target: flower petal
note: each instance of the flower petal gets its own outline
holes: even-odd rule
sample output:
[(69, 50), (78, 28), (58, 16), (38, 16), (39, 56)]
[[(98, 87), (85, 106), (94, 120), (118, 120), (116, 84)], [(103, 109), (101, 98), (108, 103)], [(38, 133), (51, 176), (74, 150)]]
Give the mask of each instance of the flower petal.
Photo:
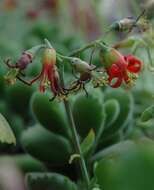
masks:
[[(109, 85), (113, 88), (117, 88), (121, 86), (123, 78), (122, 80), (122, 77), (116, 76), (114, 77), (109, 77)], [(115, 80), (115, 81), (114, 82), (114, 80)]]
[(48, 72), (48, 80), (50, 81), (50, 85), (51, 91), (55, 94), (53, 95), (57, 95), (60, 90), (59, 79), (59, 77), (56, 66), (51, 66), (50, 70)]
[(121, 72), (119, 66), (115, 64), (113, 64), (110, 69), (107, 70), (109, 76), (116, 76), (114, 75), (118, 76)]
[(127, 66), (127, 70), (132, 73), (136, 73), (140, 72), (142, 67), (142, 63), (139, 59), (132, 55), (128, 55), (126, 56), (125, 57), (125, 58), (128, 64)]

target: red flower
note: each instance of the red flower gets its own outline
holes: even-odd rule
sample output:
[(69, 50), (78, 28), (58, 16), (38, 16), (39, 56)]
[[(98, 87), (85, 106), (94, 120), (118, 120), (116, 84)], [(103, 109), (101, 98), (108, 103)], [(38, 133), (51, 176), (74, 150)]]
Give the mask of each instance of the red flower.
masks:
[(142, 62), (136, 57), (132, 55), (126, 55), (128, 56), (124, 56), (124, 57), (127, 62), (127, 68), (129, 72), (134, 73), (139, 73), (141, 70), (142, 66)]
[(45, 92), (46, 88), (47, 87), (49, 86), (54, 95), (54, 96), (61, 95), (63, 94), (62, 89), (60, 85), (59, 75), (57, 70), (56, 63), (56, 51), (52, 48), (47, 48), (44, 53), (43, 61), (43, 65), (41, 73), (34, 79), (31, 82), (31, 84), (35, 82), (36, 80), (40, 80), (40, 92)]
[(45, 92), (46, 87), (49, 86), (50, 86), (51, 91), (53, 92), (55, 96), (57, 95), (60, 90), (59, 79), (59, 74), (58, 74), (56, 66), (51, 64), (44, 64), (42, 70), (42, 71), (39, 78), (40, 78), (40, 92)]
[(142, 63), (138, 58), (132, 55), (123, 56), (121, 53), (114, 49), (108, 49), (107, 51), (103, 52), (101, 52), (101, 57), (104, 65), (107, 72), (108, 76), (109, 85), (114, 88), (120, 87), (123, 81), (127, 84), (131, 83), (133, 79), (132, 80), (131, 75), (133, 76), (141, 71)]

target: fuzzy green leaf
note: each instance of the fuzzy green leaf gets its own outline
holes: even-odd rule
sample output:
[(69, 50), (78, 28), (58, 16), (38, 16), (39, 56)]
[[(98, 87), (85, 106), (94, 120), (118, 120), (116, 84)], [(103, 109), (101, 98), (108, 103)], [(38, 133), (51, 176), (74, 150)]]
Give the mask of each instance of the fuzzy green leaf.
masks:
[(76, 126), (79, 133), (80, 136), (81, 134), (81, 137), (85, 138), (90, 130), (91, 129), (93, 129), (96, 135), (97, 135), (98, 132), (104, 130), (99, 128), (104, 128), (104, 125), (103, 125), (105, 114), (104, 116), (103, 98), (103, 93), (100, 91), (94, 91), (87, 97), (86, 97), (83, 95), (79, 95), (76, 99), (74, 103), (72, 108), (73, 112), (73, 114)]
[(153, 179), (154, 177), (154, 155), (153, 148), (154, 150), (154, 145), (153, 141), (145, 138), (144, 138), (137, 141), (125, 143), (125, 141), (120, 144), (114, 145), (114, 148), (113, 148), (108, 151), (103, 155), (102, 154), (102, 158), (98, 163), (94, 173), (98, 183), (102, 189), (113, 190), (138, 190), (153, 189), (154, 187)]
[(5, 143), (12, 144), (16, 144), (16, 139), (12, 130), (9, 124), (5, 118), (4, 118), (2, 114), (0, 114), (0, 142)]
[(95, 141), (95, 134), (93, 129), (91, 129), (88, 134), (87, 136), (83, 141), (81, 145), (81, 150), (84, 155), (85, 155), (89, 152), (93, 145)]
[(50, 163), (50, 165), (63, 165), (68, 163), (70, 156), (72, 152), (72, 148), (69, 141), (67, 139), (60, 135), (57, 135), (53, 133), (42, 127), (38, 126), (34, 126), (28, 129), (29, 130), (24, 131), (21, 137), (21, 143), (25, 150), (31, 155), (39, 160), (44, 162), (46, 163)]
[(154, 105), (151, 106), (144, 111), (141, 116), (141, 120), (142, 122), (146, 122), (154, 118)]
[(77, 188), (75, 184), (68, 178), (62, 175), (55, 173), (29, 173), (26, 177), (26, 181), (28, 189), (31, 190), (50, 190), (48, 189), (57, 190), (77, 190)]
[(104, 104), (104, 107), (106, 115), (105, 128), (108, 127), (114, 123), (119, 115), (120, 111), (120, 107), (118, 101), (115, 99), (109, 99), (111, 100), (107, 100)]

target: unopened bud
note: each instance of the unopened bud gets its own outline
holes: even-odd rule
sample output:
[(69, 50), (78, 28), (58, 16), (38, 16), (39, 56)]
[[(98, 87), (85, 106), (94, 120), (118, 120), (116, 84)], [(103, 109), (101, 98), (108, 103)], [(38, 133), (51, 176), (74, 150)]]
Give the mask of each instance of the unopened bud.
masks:
[(56, 63), (56, 52), (54, 48), (46, 48), (44, 51), (43, 60), (43, 64), (50, 64), (55, 65)]
[(86, 62), (78, 58), (72, 58), (71, 63), (73, 67), (74, 67), (77, 72), (81, 73), (88, 72), (92, 71), (95, 67), (94, 65), (90, 65)]
[(126, 17), (128, 18), (125, 18), (119, 21), (114, 22), (110, 27), (110, 29), (115, 31), (122, 32), (131, 30), (136, 24), (136, 20), (135, 19), (131, 17)]
[(44, 47), (43, 45), (37, 45), (39, 46), (35, 46), (28, 50), (24, 51), (19, 59), (16, 64), (18, 69), (22, 70), (26, 68), (28, 64), (30, 64), (36, 55), (40, 50), (40, 49)]

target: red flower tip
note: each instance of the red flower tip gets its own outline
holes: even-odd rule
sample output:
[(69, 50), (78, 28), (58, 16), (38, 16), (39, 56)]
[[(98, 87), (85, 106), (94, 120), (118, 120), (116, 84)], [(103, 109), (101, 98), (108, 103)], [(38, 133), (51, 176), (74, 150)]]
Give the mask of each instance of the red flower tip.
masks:
[(131, 84), (137, 79), (136, 74), (137, 74), (141, 71), (142, 65), (143, 63), (136, 57), (132, 55), (123, 56), (121, 53), (116, 50), (111, 49), (110, 52), (108, 52), (107, 56), (104, 57), (108, 59), (103, 59), (104, 61), (104, 65), (107, 72), (108, 76), (109, 85), (113, 88), (117, 88), (121, 86), (121, 85), (124, 80), (126, 84)]
[(43, 66), (42, 71), (40, 75), (40, 81), (41, 79), (40, 86), (40, 90), (41, 92), (45, 92), (46, 87), (49, 86), (50, 86), (51, 89), (55, 96), (58, 92), (58, 82), (59, 84), (58, 79), (59, 81), (58, 73), (56, 67), (56, 51), (52, 48), (46, 48), (44, 51), (43, 62)]
[(124, 57), (127, 62), (127, 68), (129, 72), (134, 73), (139, 73), (140, 72), (142, 68), (142, 63), (143, 65), (142, 61), (141, 61), (136, 57), (132, 55), (126, 55), (128, 56), (124, 56)]
[(43, 64), (50, 64), (55, 65), (56, 63), (56, 53), (55, 49), (51, 48), (46, 48), (44, 51), (43, 60)]
[(50, 89), (53, 93), (55, 98), (56, 96), (60, 97), (64, 97), (65, 95), (62, 88), (60, 84), (59, 74), (57, 70), (56, 63), (56, 51), (52, 48), (46, 48), (44, 51), (43, 61), (43, 65), (41, 73), (35, 78), (31, 81), (31, 84), (38, 80), (40, 80), (40, 84), (39, 88), (40, 92), (44, 93), (47, 87), (50, 87)]

